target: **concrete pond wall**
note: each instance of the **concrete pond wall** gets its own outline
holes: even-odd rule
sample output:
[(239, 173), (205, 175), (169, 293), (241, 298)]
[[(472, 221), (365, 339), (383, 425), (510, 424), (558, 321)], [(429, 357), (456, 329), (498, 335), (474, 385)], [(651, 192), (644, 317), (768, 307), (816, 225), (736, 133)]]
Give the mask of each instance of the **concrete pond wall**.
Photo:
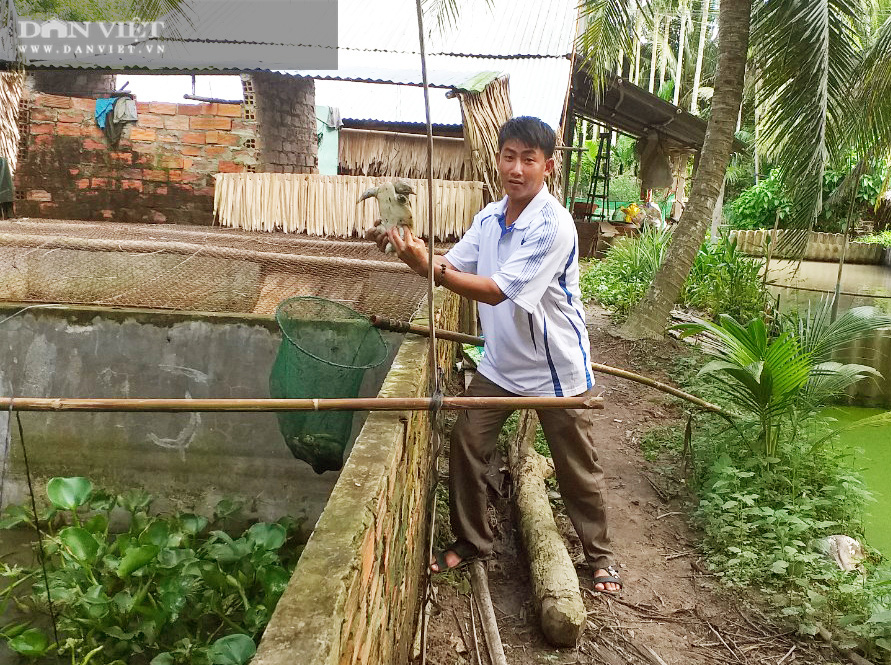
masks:
[[(222, 496), (233, 496), (246, 500), (245, 518), (274, 520), (286, 514), (305, 517), (310, 530), (324, 507), (339, 475), (337, 471), (317, 475), (306, 462), (294, 458), (285, 445), (274, 413), (128, 413), (22, 412), (21, 418), (34, 485), (41, 488), (51, 476), (87, 475), (97, 485), (118, 491), (139, 486), (157, 497), (156, 508), (187, 509), (209, 514)], [(24, 397), (268, 398), (269, 374), (282, 336), (272, 316), (166, 313), (155, 310), (117, 310), (95, 307), (34, 307), (17, 314), (25, 305), (4, 304), (0, 309), (0, 394)], [(24, 501), (27, 495), (18, 428), (7, 413), (0, 414), (0, 441), (5, 441), (10, 423), (12, 436), (3, 494), (5, 504)], [(361, 395), (374, 396), (387, 371), (389, 362), (366, 374)], [(357, 434), (366, 414), (355, 414), (353, 434)], [(387, 334), (392, 356), (399, 343), (398, 336)]]
[[(844, 245), (844, 234), (816, 232), (811, 231), (803, 260), (838, 262)], [(881, 245), (857, 242), (848, 242), (845, 259), (847, 263), (860, 264), (881, 264), (887, 260), (887, 254)], [(730, 237), (736, 239), (740, 251), (753, 256), (764, 256), (765, 240), (772, 235), (772, 230), (734, 230), (730, 232)], [(776, 252), (776, 243), (773, 258), (783, 258), (782, 254)], [(783, 233), (781, 229), (776, 237), (779, 242)]]
[[(292, 458), (280, 436), (274, 414), (149, 414), (21, 413), (34, 485), (54, 475), (84, 475), (115, 490), (141, 486), (172, 507), (209, 511), (224, 494), (248, 498), (251, 517), (273, 519), (285, 514), (305, 514), (313, 531), (253, 659), (254, 665), (355, 664), (403, 665), (409, 662), (423, 590), (434, 462), (430, 411), (358, 413), (354, 422), (356, 437), (341, 473), (314, 474), (307, 463)], [(273, 318), (90, 307), (40, 306), (21, 312), (23, 305), (0, 304), (0, 393), (5, 395), (79, 397), (266, 397), (269, 372), (280, 338)], [(386, 334), (394, 359), (366, 378), (360, 394), (399, 397), (429, 396), (429, 340)], [(13, 430), (3, 496), (8, 503), (26, 499), (20, 441), (14, 420), (4, 413), (0, 417), (0, 442)], [(459, 318), (470, 319), (467, 303), (439, 288), (435, 296), (438, 328), (459, 329)], [(448, 368), (455, 354), (454, 343), (438, 342), (438, 366)]]
[[(426, 546), (434, 460), (429, 411), (373, 413), (368, 417), (336, 485), (260, 643), (253, 665), (403, 665), (409, 662), (425, 580)], [(428, 396), (430, 342), (425, 338), (407, 336), (379, 393), (383, 397)], [(459, 299), (438, 288), (436, 295), (437, 327), (456, 329), (459, 316)], [(437, 345), (438, 366), (448, 368), (454, 353), (452, 342)], [(426, 318), (414, 322), (425, 326)]]

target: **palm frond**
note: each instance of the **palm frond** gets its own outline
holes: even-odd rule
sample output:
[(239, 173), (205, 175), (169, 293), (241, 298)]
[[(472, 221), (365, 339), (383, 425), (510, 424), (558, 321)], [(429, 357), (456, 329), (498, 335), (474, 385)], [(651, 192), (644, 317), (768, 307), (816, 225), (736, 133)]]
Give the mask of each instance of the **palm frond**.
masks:
[(188, 3), (187, 0), (132, 0), (130, 7), (132, 12), (131, 16), (137, 16), (145, 18), (155, 18), (172, 13), (188, 18), (185, 10)]
[(843, 395), (849, 387), (866, 378), (882, 379), (882, 374), (872, 367), (858, 364), (845, 364), (834, 362), (826, 362), (816, 365), (812, 370), (810, 378), (802, 394), (803, 400), (815, 408), (826, 404), (829, 400)]
[(810, 354), (816, 363), (827, 361), (837, 352), (849, 346), (857, 340), (881, 328), (891, 327), (891, 317), (870, 306), (856, 307), (846, 311), (833, 322), (831, 318), (832, 298), (823, 299), (819, 306), (812, 310), (809, 304), (807, 312), (794, 318), (781, 320), (782, 328), (797, 335), (804, 350)]
[(806, 246), (809, 231), (822, 207), (822, 178), (826, 161), (843, 142), (844, 124), (847, 117), (850, 86), (865, 28), (863, 23), (866, 12), (863, 0), (787, 0), (783, 2), (761, 2), (753, 4), (752, 45), (759, 72), (759, 147), (779, 166), (785, 188), (792, 199), (792, 210), (787, 222), (791, 231), (784, 234), (784, 246), (800, 256)]
[(632, 54), (632, 38), (635, 28), (634, 14), (638, 11), (642, 13), (646, 25), (651, 26), (652, 17), (648, 6), (639, 0), (583, 0), (580, 6), (580, 15), (581, 27), (576, 46), (577, 56), (588, 72), (593, 84), (595, 92), (599, 94), (605, 84), (608, 75), (615, 70), (623, 54)]
[[(878, 155), (887, 155), (891, 146), (891, 16), (887, 17), (875, 33), (872, 41), (867, 48), (852, 79), (856, 82), (851, 103), (852, 111), (848, 119), (848, 129), (856, 139), (858, 152), (862, 154), (874, 153)], [(870, 122), (862, 122), (867, 117)]]

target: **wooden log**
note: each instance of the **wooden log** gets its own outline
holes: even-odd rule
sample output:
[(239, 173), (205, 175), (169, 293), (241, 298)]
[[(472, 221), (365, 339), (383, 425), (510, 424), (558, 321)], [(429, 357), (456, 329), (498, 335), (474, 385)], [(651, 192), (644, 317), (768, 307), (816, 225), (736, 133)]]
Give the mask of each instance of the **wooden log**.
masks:
[(578, 577), (561, 535), (555, 523), (543, 480), (550, 474), (550, 465), (532, 447), (537, 425), (537, 417), (533, 411), (524, 411), (520, 417), (520, 425), (517, 437), (509, 446), (509, 463), (515, 486), (515, 493), (519, 515), (521, 537), (529, 559), (534, 603), (539, 612), (541, 628), (548, 642), (557, 647), (571, 647), (577, 644), (587, 620), (586, 612), (580, 591)]
[[(18, 411), (76, 411), (99, 412), (261, 412), (358, 410), (363, 411), (410, 411), (429, 410), (434, 404), (433, 398), (335, 398), (313, 399), (150, 399), (128, 398), (64, 398), (0, 397), (0, 409)], [(604, 408), (600, 397), (443, 397), (439, 408), (445, 410), (479, 409), (570, 408)]]

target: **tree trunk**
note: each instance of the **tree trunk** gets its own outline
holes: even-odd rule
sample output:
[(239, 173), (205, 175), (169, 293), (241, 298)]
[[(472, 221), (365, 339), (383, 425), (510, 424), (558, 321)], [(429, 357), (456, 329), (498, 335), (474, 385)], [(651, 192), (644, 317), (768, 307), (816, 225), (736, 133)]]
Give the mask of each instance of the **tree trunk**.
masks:
[(666, 14), (664, 28), (662, 35), (662, 40), (659, 67), (659, 85), (657, 91), (658, 94), (665, 82), (667, 63), (667, 57), (669, 45), (670, 29), (672, 18), (670, 14)]
[(686, 0), (681, 0), (680, 13), (680, 27), (677, 57), (675, 72), (675, 82), (673, 94), (673, 104), (677, 107), (680, 96), (681, 83), (683, 74), (683, 59), (685, 48), (687, 21), (687, 4)]
[(671, 14), (665, 14), (665, 25), (662, 30), (662, 43), (659, 49), (659, 86), (656, 90), (657, 95), (665, 83), (665, 68), (668, 63), (668, 37), (671, 30)]
[(633, 74), (631, 80), (634, 85), (639, 85), (640, 79), (641, 53), (643, 24), (642, 15), (635, 4), (634, 25), (635, 25), (634, 38), (634, 63)]
[(661, 23), (661, 17), (658, 16), (654, 17), (651, 35), (651, 53), (649, 73), (648, 90), (650, 93), (654, 93), (655, 77), (657, 62), (657, 58), (659, 38), (659, 30)]
[(718, 17), (719, 25), (718, 62), (711, 111), (698, 170), (693, 179), (691, 195), (661, 266), (643, 299), (635, 306), (620, 332), (625, 336), (632, 338), (658, 338), (663, 334), (667, 319), (681, 291), (705, 236), (723, 183), (731, 153), (736, 123), (741, 104), (750, 25), (751, 0), (721, 0)]
[(694, 114), (698, 114), (698, 100), (705, 43), (708, 27), (709, 13), (711, 0), (702, 0), (700, 28), (699, 38), (697, 52), (697, 58), (695, 67), (690, 112)]

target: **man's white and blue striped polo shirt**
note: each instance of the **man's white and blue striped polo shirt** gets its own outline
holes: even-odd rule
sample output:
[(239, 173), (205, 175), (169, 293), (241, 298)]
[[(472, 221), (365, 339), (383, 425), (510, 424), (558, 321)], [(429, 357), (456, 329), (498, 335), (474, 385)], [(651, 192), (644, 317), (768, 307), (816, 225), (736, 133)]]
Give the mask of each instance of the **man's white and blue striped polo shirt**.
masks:
[(506, 198), (490, 204), (475, 216), (472, 226), (446, 256), (446, 260), (458, 270), (492, 278), (508, 299), (495, 306), (479, 303), (480, 320), (485, 338), (485, 355), (478, 369), (481, 374), (504, 389), (522, 396), (575, 396), (591, 388), (594, 380), (590, 367), (590, 350), (579, 286), (577, 235), (572, 217), (547, 190), (544, 186), (510, 227), (505, 226)]

